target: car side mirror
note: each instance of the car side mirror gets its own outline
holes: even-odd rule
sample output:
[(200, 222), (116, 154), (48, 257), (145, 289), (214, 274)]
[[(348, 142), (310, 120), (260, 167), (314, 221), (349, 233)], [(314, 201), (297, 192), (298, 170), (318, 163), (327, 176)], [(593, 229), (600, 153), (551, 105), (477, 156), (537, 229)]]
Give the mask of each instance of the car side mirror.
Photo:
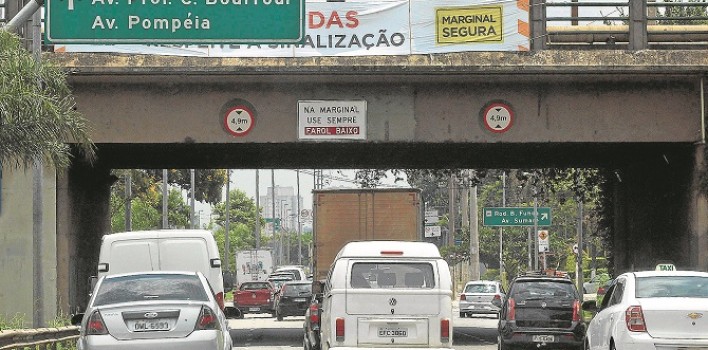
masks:
[(227, 319), (236, 319), (241, 317), (241, 311), (237, 308), (229, 306), (224, 307), (224, 313)]
[(495, 306), (501, 308), (502, 306), (502, 300), (501, 298), (497, 299), (496, 298), (491, 301), (491, 303)]
[(588, 301), (584, 301), (581, 305), (582, 310), (595, 313), (599, 310), (598, 309), (597, 304), (595, 300), (586, 300)]
[(71, 318), (71, 324), (75, 326), (80, 326), (84, 315), (84, 313), (80, 313), (73, 315)]

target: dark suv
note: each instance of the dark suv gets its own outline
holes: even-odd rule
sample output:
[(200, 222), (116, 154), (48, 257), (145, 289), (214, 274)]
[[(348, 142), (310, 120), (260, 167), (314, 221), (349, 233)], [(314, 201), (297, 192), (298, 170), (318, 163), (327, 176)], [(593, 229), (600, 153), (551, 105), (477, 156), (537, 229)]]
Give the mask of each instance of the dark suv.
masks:
[(515, 278), (510, 285), (508, 294), (501, 308), (498, 327), (499, 333), (498, 344), (500, 350), (523, 348), (553, 348), (582, 349), (586, 327), (582, 319), (581, 300), (580, 295), (571, 280), (564, 277), (548, 276), (544, 274), (526, 274)]

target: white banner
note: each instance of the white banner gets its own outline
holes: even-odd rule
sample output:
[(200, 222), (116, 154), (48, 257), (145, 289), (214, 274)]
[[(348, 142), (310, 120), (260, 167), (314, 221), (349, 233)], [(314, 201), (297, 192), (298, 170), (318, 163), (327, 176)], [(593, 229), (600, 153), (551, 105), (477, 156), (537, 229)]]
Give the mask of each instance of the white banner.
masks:
[(301, 45), (246, 45), (55, 45), (55, 52), (112, 52), (116, 53), (215, 57), (297, 57), (403, 55), (441, 53), (469, 51), (525, 51), (529, 49), (528, 0), (362, 0), (350, 0), (339, 2), (328, 2), (324, 0), (306, 0), (305, 39)]

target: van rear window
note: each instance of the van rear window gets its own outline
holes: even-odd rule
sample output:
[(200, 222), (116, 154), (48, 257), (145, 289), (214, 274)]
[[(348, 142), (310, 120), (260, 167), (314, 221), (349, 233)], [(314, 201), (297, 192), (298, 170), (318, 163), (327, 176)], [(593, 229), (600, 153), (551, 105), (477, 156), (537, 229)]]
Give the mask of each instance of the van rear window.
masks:
[(398, 262), (394, 263), (374, 262), (359, 262), (352, 265), (350, 277), (350, 284), (352, 288), (402, 289), (431, 289), (435, 287), (435, 283), (433, 266), (429, 263), (412, 263)]

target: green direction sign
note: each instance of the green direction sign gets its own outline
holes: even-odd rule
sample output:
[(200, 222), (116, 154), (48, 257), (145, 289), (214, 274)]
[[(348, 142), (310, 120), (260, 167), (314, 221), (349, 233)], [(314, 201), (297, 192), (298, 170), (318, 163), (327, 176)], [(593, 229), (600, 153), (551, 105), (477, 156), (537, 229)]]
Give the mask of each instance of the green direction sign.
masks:
[(67, 44), (297, 44), (305, 38), (305, 0), (47, 0), (46, 39), (52, 43)]
[[(483, 226), (534, 226), (534, 207), (483, 207)], [(547, 207), (537, 207), (538, 217), (537, 226), (551, 226), (551, 210)]]

